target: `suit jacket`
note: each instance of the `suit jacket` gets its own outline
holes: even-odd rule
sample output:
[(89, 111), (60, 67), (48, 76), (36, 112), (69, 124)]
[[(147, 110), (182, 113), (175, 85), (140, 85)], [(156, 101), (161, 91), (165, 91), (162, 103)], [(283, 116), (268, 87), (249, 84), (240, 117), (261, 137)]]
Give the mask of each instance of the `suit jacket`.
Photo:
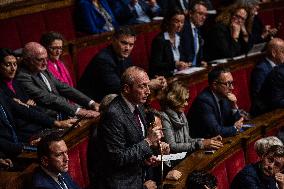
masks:
[[(125, 101), (121, 96), (117, 96), (111, 103), (106, 113), (105, 113), (97, 134), (99, 144), (97, 146), (94, 160), (95, 166), (93, 170), (97, 170), (95, 180), (98, 182), (95, 188), (121, 189), (128, 188), (142, 189), (144, 180), (144, 160), (148, 158), (152, 155), (152, 151), (148, 144), (144, 139), (141, 127), (135, 120), (134, 114), (130, 110)], [(144, 126), (147, 126), (143, 110), (140, 107), (140, 117)]]
[(236, 175), (231, 184), (231, 189), (277, 189), (275, 179), (272, 177), (268, 177), (263, 174), (261, 169), (260, 166), (261, 166), (259, 161), (258, 163), (254, 164), (251, 164), (247, 165)]
[[(184, 27), (181, 33), (181, 48), (182, 59), (183, 59), (187, 62), (192, 62), (195, 56), (194, 47), (194, 39), (192, 31), (192, 27), (190, 21), (190, 20), (187, 16), (186, 18), (184, 26)], [(198, 38), (199, 46), (199, 50), (197, 54), (197, 58), (196, 60), (197, 66), (200, 66), (203, 59), (203, 49), (204, 41), (200, 34), (199, 30), (198, 32)]]
[[(172, 50), (171, 43), (170, 41), (165, 39), (164, 36), (164, 32), (161, 32), (160, 34), (156, 36), (152, 42), (151, 53), (151, 59), (149, 65), (149, 67), (150, 77), (154, 77), (156, 75), (162, 76), (169, 77), (173, 75), (173, 72), (176, 67), (175, 65), (174, 56)], [(179, 51), (181, 52), (181, 44), (179, 47)]]
[[(115, 17), (119, 23), (119, 24), (124, 25), (134, 24), (138, 24), (141, 23), (137, 20), (138, 16), (135, 10), (136, 9), (132, 9), (129, 7), (130, 1), (131, 0), (108, 0), (108, 2), (111, 8), (113, 13), (114, 13)], [(161, 10), (160, 9), (153, 11), (152, 11), (150, 6), (143, 0), (138, 0), (138, 2), (142, 9), (146, 14), (148, 16), (151, 18), (159, 15)]]
[(59, 112), (63, 113), (67, 116), (74, 116), (77, 109), (80, 106), (74, 103), (71, 104), (68, 100), (70, 100), (79, 104), (84, 107), (88, 107), (88, 103), (92, 100), (91, 99), (79, 91), (56, 79), (50, 72), (46, 70), (42, 72), (48, 81), (51, 87), (52, 91), (49, 91), (45, 83), (36, 74), (32, 74), (29, 70), (23, 67), (16, 76), (16, 80), (19, 82), (23, 89), (30, 98), (34, 99), (36, 103), (40, 106), (44, 107), (49, 115), (54, 116)]
[(284, 65), (279, 65), (273, 68), (273, 69), (268, 76), (260, 93), (261, 97), (261, 98), (263, 101), (267, 106), (267, 111), (279, 108), (284, 108)]
[(212, 60), (224, 58), (230, 58), (244, 54), (248, 52), (249, 47), (249, 43), (247, 43), (243, 40), (242, 36), (240, 36), (238, 41), (235, 41), (231, 36), (231, 32), (230, 27), (227, 26), (221, 23), (217, 23), (212, 29), (212, 30), (208, 32), (208, 38), (206, 38), (205, 42), (205, 52), (206, 60)]
[[(32, 184), (33, 185), (32, 188), (35, 189), (62, 189), (60, 186), (56, 181), (40, 168), (37, 168), (34, 173), (33, 175)], [(79, 188), (72, 180), (68, 173), (62, 173), (61, 176), (63, 177), (64, 181), (69, 189), (79, 189)]]
[(252, 72), (251, 77), (251, 97), (252, 101), (251, 112), (254, 116), (261, 114), (265, 108), (261, 98), (261, 95), (259, 94), (267, 77), (272, 70), (273, 69), (271, 65), (268, 61), (267, 59), (263, 59), (260, 63), (256, 65)]
[(241, 117), (238, 111), (234, 113), (231, 107), (230, 102), (226, 99), (222, 100), (221, 108), (220, 108), (222, 112), (219, 110), (217, 102), (212, 92), (209, 88), (206, 88), (196, 97), (187, 115), (189, 124), (190, 132), (193, 138), (210, 138), (219, 135), (226, 137), (233, 136), (237, 133), (237, 129), (233, 126), (236, 121)]
[(112, 47), (113, 46), (108, 46), (97, 54), (86, 68), (84, 73), (80, 79), (78, 83), (78, 88), (83, 92), (92, 98), (100, 102), (104, 96), (108, 94), (115, 93), (120, 93), (120, 79), (122, 74), (128, 67), (132, 66), (132, 63), (130, 57), (122, 60), (118, 58)]
[[(105, 19), (95, 7), (92, 2), (92, 0), (79, 0), (76, 7), (76, 23), (78, 31), (94, 34), (105, 32), (107, 31), (103, 28), (106, 22), (106, 20)], [(103, 8), (104, 8), (111, 18), (111, 22), (114, 28), (118, 28), (118, 25), (114, 16), (111, 10), (107, 1), (105, 0), (99, 0)]]
[[(176, 8), (182, 10), (183, 10), (183, 9), (179, 0), (157, 0), (158, 3), (162, 10), (162, 15), (165, 16), (166, 16), (166, 15), (171, 9)], [(187, 0), (182, 0), (184, 5), (187, 10), (189, 6), (189, 1)]]

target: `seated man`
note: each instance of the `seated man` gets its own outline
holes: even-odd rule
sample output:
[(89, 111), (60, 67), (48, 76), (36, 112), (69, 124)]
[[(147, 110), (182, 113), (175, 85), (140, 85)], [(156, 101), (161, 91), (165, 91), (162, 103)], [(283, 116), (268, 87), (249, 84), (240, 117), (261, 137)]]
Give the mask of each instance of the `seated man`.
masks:
[(233, 78), (229, 70), (221, 67), (217, 67), (208, 73), (208, 79), (209, 87), (205, 88), (195, 99), (189, 111), (187, 116), (191, 135), (195, 138), (210, 138), (219, 135), (223, 137), (227, 137), (236, 135), (238, 131), (242, 128), (243, 120), (238, 110), (237, 101), (235, 96), (232, 92), (233, 88)]
[(215, 176), (210, 173), (208, 173), (204, 171), (194, 171), (188, 175), (187, 183), (188, 189), (217, 189), (217, 180)]
[(149, 23), (153, 17), (158, 16), (160, 16), (159, 15), (161, 11), (159, 6), (155, 0), (143, 1), (145, 0), (108, 0), (108, 2), (113, 12), (115, 17), (121, 26), (122, 25), (136, 24), (145, 23)]
[[(23, 56), (22, 65), (20, 70), (16, 77), (16, 80), (27, 94), (31, 98), (40, 106), (44, 107), (49, 115), (57, 118), (62, 120), (62, 117), (72, 116), (76, 115), (90, 117), (96, 117), (99, 115), (98, 110), (98, 104), (85, 95), (79, 91), (65, 84), (54, 78), (54, 77), (47, 69), (47, 52), (45, 48), (38, 43), (34, 42), (30, 42), (25, 45), (23, 51)], [(89, 110), (85, 109), (74, 103), (70, 103), (70, 101), (75, 102), (86, 108), (93, 109)]]
[[(111, 45), (101, 50), (94, 58), (87, 67), (78, 84), (78, 88), (83, 92), (92, 98), (100, 102), (104, 96), (108, 94), (119, 94), (120, 90), (120, 78), (122, 74), (128, 67), (132, 66), (132, 62), (130, 57), (136, 38), (134, 31), (127, 27), (123, 27), (115, 31)], [(166, 85), (166, 81), (164, 77), (157, 77), (156, 79), (152, 79), (150, 83), (150, 88), (161, 88)], [(93, 80), (95, 82), (89, 82)]]
[(67, 172), (68, 170), (68, 163), (69, 159), (67, 154), (68, 150), (64, 140), (59, 137), (55, 135), (48, 135), (41, 140), (38, 145), (38, 149), (37, 153), (40, 166), (34, 172), (32, 184), (32, 188), (37, 189), (78, 189), (80, 188), (76, 185)]
[(284, 176), (281, 172), (283, 171), (284, 167), (284, 147), (276, 145), (268, 149), (268, 151), (262, 156), (260, 161), (254, 164), (250, 164), (246, 166), (236, 175), (231, 184), (231, 189), (284, 189)]
[(203, 61), (203, 50), (204, 40), (203, 40), (201, 35), (200, 34), (199, 28), (204, 25), (205, 20), (206, 21), (208, 13), (207, 12), (208, 8), (206, 7), (208, 6), (204, 1), (200, 0), (197, 1), (194, 1), (190, 7), (189, 13), (185, 20), (183, 31), (181, 33), (181, 48), (182, 52), (181, 54), (186, 57), (182, 57), (184, 58), (186, 62), (190, 62), (190, 66), (203, 66), (207, 65), (207, 63)]
[(283, 54), (284, 42), (282, 39), (278, 38), (274, 38), (268, 43), (266, 53), (266, 57), (258, 64), (257, 64), (252, 72), (251, 77), (251, 95), (252, 103), (251, 114), (255, 116), (260, 114), (264, 111), (266, 107), (263, 106), (265, 106), (260, 98), (260, 92), (264, 82), (267, 77), (274, 67), (280, 64), (284, 63), (284, 58)]

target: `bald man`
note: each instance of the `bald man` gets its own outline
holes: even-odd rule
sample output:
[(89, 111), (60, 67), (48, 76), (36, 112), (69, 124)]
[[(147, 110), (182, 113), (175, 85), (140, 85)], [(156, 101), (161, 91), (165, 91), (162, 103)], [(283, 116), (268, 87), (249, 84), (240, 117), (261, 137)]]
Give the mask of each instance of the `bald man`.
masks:
[[(48, 58), (46, 49), (38, 43), (34, 42), (29, 42), (24, 46), (23, 53), (23, 59), (22, 66), (19, 72), (16, 77), (16, 79), (20, 84), (21, 86), (31, 98), (35, 100), (36, 103), (46, 109), (47, 113), (52, 116), (58, 119), (62, 119), (69, 116), (73, 116), (77, 115), (79, 116), (96, 117), (99, 115), (98, 110), (98, 104), (88, 97), (79, 91), (61, 82), (54, 77), (47, 69), (47, 58)], [(76, 103), (70, 103), (70, 101), (74, 102)]]
[(258, 64), (256, 66), (252, 72), (251, 79), (251, 92), (252, 106), (251, 113), (255, 116), (265, 112), (267, 108), (267, 106), (264, 102), (262, 98), (264, 98), (261, 96), (266, 96), (268, 91), (264, 89), (262, 89), (265, 81), (270, 72), (272, 71), (274, 67), (283, 63), (284, 63), (284, 42), (282, 39), (278, 38), (274, 38), (268, 43), (266, 51), (266, 57)]

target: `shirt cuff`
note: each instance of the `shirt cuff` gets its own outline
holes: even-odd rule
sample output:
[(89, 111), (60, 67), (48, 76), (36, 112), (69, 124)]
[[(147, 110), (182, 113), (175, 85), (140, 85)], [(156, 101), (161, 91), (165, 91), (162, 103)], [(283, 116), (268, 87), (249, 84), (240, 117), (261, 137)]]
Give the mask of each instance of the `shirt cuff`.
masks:
[(88, 104), (89, 107), (94, 103), (96, 102), (93, 100), (91, 100)]
[(77, 115), (77, 114), (80, 110), (81, 108), (78, 107), (75, 112), (75, 115)]

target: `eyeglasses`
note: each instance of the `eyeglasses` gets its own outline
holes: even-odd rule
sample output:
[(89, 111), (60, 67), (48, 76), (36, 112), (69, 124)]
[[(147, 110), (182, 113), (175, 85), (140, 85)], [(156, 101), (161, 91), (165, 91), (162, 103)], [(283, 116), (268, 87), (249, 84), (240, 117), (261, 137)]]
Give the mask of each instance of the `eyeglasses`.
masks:
[(246, 19), (246, 17), (242, 17), (242, 16), (237, 14), (233, 16), (235, 17), (235, 18), (239, 20), (245, 21)]
[(230, 81), (224, 82), (217, 81), (217, 83), (224, 85), (227, 87), (232, 87), (234, 85), (234, 81)]
[(63, 47), (61, 46), (53, 46), (55, 47), (50, 46), (49, 49), (53, 51), (58, 50), (63, 50)]

